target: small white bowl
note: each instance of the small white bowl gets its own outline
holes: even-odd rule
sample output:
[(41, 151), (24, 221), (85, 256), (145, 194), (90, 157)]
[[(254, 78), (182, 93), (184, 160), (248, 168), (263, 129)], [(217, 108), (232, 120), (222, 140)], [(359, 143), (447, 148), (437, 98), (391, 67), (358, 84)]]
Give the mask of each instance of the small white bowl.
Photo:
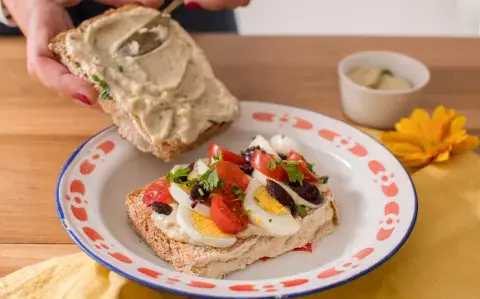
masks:
[[(413, 109), (417, 107), (420, 101), (422, 92), (424, 88), (430, 80), (430, 73), (427, 67), (419, 61), (411, 57), (399, 53), (384, 51), (367, 51), (353, 54), (342, 59), (338, 66), (338, 71), (340, 87), (342, 108), (346, 116), (353, 121), (359, 124), (379, 129), (388, 129), (393, 128), (395, 123), (403, 117), (409, 116)], [(373, 89), (359, 85), (350, 79), (347, 74), (358, 67), (374, 67), (387, 68), (397, 76), (403, 77), (413, 85), (412, 89), (404, 90), (379, 90)]]

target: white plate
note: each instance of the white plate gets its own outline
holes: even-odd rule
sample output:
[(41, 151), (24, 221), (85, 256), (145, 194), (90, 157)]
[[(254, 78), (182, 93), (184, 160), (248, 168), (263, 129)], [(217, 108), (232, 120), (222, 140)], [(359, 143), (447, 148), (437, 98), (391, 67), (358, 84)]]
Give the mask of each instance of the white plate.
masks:
[(320, 114), (296, 108), (267, 103), (251, 102), (242, 102), (242, 116), (228, 131), (212, 140), (223, 146), (238, 151), (247, 147), (252, 137), (258, 134), (269, 136), (280, 133), (292, 137), (305, 148), (305, 156), (314, 162), (317, 173), (329, 175), (331, 185), (340, 209), (340, 225), (332, 234), (312, 246), (313, 250), (294, 251), (266, 261), (259, 261), (240, 271), (234, 272), (222, 280), (208, 279), (185, 275), (174, 271), (170, 264), (155, 256), (128, 226), (124, 202), (126, 194), (164, 175), (174, 164), (191, 162), (205, 156), (208, 143), (169, 164), (165, 164), (154, 157), (140, 152), (118, 135), (115, 127), (110, 127), (94, 136), (73, 153), (60, 174), (57, 190), (57, 207), (60, 218), (70, 236), (87, 254), (108, 268), (130, 279), (151, 287), (186, 295), (227, 298), (292, 297), (320, 291), (348, 282), (376, 268), (396, 253), (408, 237), (415, 223), (417, 211), (417, 200), (414, 186), (408, 174), (394, 156), (374, 139), (346, 124)]

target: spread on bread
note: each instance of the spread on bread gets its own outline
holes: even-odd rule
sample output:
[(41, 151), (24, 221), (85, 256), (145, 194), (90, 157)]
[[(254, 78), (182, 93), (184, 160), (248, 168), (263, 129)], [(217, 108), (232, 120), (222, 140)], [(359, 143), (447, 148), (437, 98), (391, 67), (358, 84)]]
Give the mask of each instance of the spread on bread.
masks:
[[(130, 35), (160, 13), (154, 9), (139, 6), (129, 9), (119, 10), (114, 13), (107, 13), (78, 30), (70, 31), (66, 34), (65, 43), (68, 59), (72, 60), (85, 76), (98, 85), (102, 90), (100, 98), (106, 100), (112, 100), (127, 113), (142, 136), (153, 145), (161, 146), (168, 142), (190, 144), (213, 125), (232, 121), (238, 113), (238, 101), (215, 76), (202, 50), (196, 45), (191, 37), (176, 21), (172, 20), (166, 25), (155, 28), (162, 43), (158, 48), (141, 56), (133, 57), (124, 55), (118, 48)], [(139, 45), (131, 44), (133, 48)]]
[(240, 240), (255, 236), (293, 236), (300, 230), (305, 221), (312, 222), (317, 215), (314, 211), (332, 202), (334, 197), (327, 186), (328, 176), (320, 176), (314, 170), (313, 164), (309, 163), (302, 154), (302, 150), (298, 143), (288, 137), (280, 135), (273, 136), (270, 141), (259, 135), (255, 137), (247, 149), (238, 154), (213, 143), (208, 150), (209, 158), (201, 159), (189, 165), (177, 165), (164, 177), (150, 184), (138, 199), (151, 208), (151, 218), (159, 229), (171, 239), (195, 245), (222, 248), (230, 247)]

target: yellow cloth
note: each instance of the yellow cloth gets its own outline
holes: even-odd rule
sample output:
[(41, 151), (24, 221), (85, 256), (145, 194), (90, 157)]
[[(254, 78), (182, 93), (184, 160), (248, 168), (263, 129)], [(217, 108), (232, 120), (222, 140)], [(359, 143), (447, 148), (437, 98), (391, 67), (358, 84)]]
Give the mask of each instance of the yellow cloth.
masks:
[[(416, 185), (419, 198), (419, 211), (417, 223), (411, 236), (402, 249), (385, 264), (365, 276), (345, 285), (308, 297), (322, 299), (365, 298), (425, 298), (446, 299), (457, 298), (461, 299), (480, 298), (480, 157), (472, 152), (467, 152), (439, 165), (431, 165), (414, 173), (412, 177)], [(103, 299), (116, 298), (134, 299), (153, 298), (183, 298), (163, 293), (157, 292), (130, 281), (104, 268), (82, 253), (47, 261), (18, 271), (0, 280), (0, 298), (47, 298), (52, 299), (83, 298), (99, 298)], [(376, 132), (365, 130), (375, 136)]]

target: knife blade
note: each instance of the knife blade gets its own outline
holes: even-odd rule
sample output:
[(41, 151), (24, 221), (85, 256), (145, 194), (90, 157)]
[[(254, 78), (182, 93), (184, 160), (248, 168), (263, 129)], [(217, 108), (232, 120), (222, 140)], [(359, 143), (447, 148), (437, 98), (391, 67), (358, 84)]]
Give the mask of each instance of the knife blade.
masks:
[(152, 19), (126, 39), (119, 47), (118, 50), (124, 55), (133, 57), (143, 55), (159, 47), (163, 42), (165, 35), (161, 29), (165, 28), (168, 33), (168, 29), (170, 22), (169, 17), (167, 15), (184, 3), (184, 0), (174, 0), (157, 16)]

